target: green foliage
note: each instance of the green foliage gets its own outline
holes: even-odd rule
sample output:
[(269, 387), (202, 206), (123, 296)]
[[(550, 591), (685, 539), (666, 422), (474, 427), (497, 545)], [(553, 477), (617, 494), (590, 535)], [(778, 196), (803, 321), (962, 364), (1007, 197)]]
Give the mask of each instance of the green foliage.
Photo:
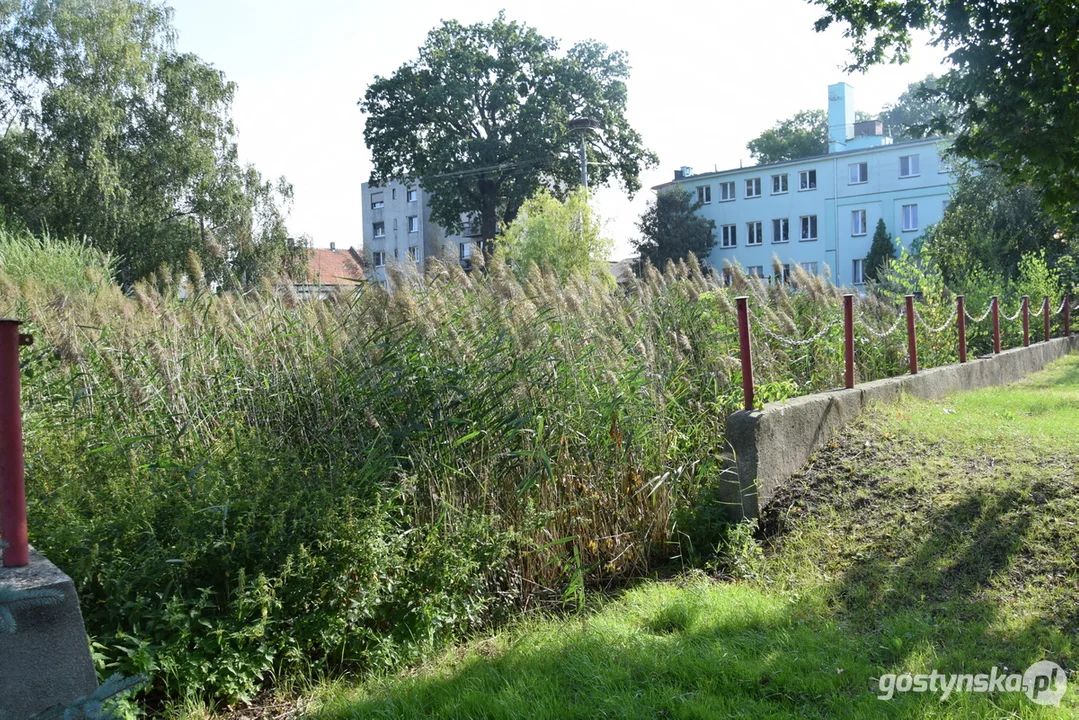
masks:
[(1067, 239), (1058, 232), (1056, 223), (1042, 208), (1040, 192), (1031, 185), (1009, 185), (999, 171), (988, 168), (979, 171), (968, 165), (958, 166), (952, 198), (941, 220), (928, 231), (923, 248), (935, 258), (949, 284), (962, 286), (975, 271), (1011, 279), (1018, 275), (1020, 259), (1029, 253), (1044, 252), (1052, 264), (1069, 252)]
[(691, 255), (700, 258), (707, 258), (716, 244), (715, 221), (698, 216), (697, 212), (702, 206), (701, 202), (694, 199), (691, 193), (674, 189), (668, 189), (658, 193), (654, 201), (650, 201), (637, 224), (641, 237), (633, 240), (634, 247), (642, 259), (647, 259), (654, 267), (663, 268), (670, 261), (684, 260)]
[(955, 112), (955, 107), (938, 93), (939, 79), (933, 75), (929, 75), (924, 79), (910, 84), (907, 90), (902, 93), (896, 103), (885, 105), (879, 116), (885, 127), (885, 133), (897, 141), (921, 139), (931, 136), (942, 126), (947, 127), (954, 123), (950, 120)]
[(956, 130), (955, 149), (959, 154), (1002, 169), (1005, 178), (1013, 184), (1029, 183), (1040, 190), (1046, 207), (1061, 225), (1076, 228), (1075, 198), (1079, 195), (1079, 178), (1073, 170), (1079, 163), (1079, 146), (1074, 129), (1079, 126), (1079, 104), (1073, 100), (1073, 81), (1079, 73), (1079, 35), (1074, 30), (1074, 7), (1070, 3), (1047, 0), (1002, 3), (992, 0), (958, 3), (947, 0), (813, 0), (827, 12), (815, 25), (821, 32), (837, 21), (846, 22), (845, 35), (853, 40), (853, 68), (862, 69), (889, 59), (902, 61), (908, 57), (913, 31), (927, 30), (935, 42), (949, 49), (953, 70), (945, 75), (928, 97), (954, 106), (956, 113), (950, 122), (934, 123), (936, 131)]
[(865, 260), (864, 274), (867, 281), (876, 281), (886, 267), (887, 263), (896, 259), (896, 244), (888, 233), (884, 220), (880, 217), (876, 226), (869, 252)]
[(148, 679), (142, 676), (126, 677), (114, 673), (91, 694), (78, 698), (66, 706), (57, 706), (34, 716), (31, 720), (109, 720), (124, 716), (114, 711), (116, 701), (133, 692), (146, 683)]
[(542, 269), (552, 271), (563, 281), (572, 273), (595, 273), (609, 277), (606, 258), (613, 246), (613, 241), (602, 236), (602, 222), (589, 205), (587, 191), (582, 188), (570, 193), (563, 203), (545, 190), (540, 190), (537, 195), (524, 203), (517, 217), (499, 237), (500, 250), (521, 270), (533, 264)]
[(823, 110), (807, 110), (796, 113), (792, 118), (779, 121), (771, 128), (752, 140), (746, 145), (753, 159), (762, 164), (809, 157), (826, 154), (828, 149), (828, 121), (827, 112)]
[(28, 590), (22, 590), (6, 584), (0, 584), (0, 632), (7, 633), (14, 633), (17, 629), (17, 623), (12, 611), (18, 609), (39, 607), (58, 604), (62, 599), (64, 594), (57, 589), (40, 588)]
[(560, 55), (556, 39), (544, 37), (527, 25), (507, 21), (502, 12), (491, 22), (465, 26), (451, 19), (431, 31), (416, 60), (405, 64), (387, 78), (376, 76), (359, 105), (368, 116), (363, 135), (376, 163), (371, 182), (380, 183), (401, 177), (416, 178), (432, 194), (432, 218), (442, 226), (459, 231), (463, 215), (479, 221), (483, 238), (491, 239), (514, 220), (523, 203), (542, 187), (559, 197), (579, 184), (578, 135), (568, 129), (569, 121), (582, 116), (599, 122), (598, 141), (588, 143), (589, 184), (604, 185), (616, 177), (630, 196), (640, 188), (640, 169), (654, 166), (657, 160), (625, 118), (629, 69), (625, 53), (593, 41), (578, 43)]
[(122, 275), (127, 283), (147, 275), (165, 262), (179, 267), (190, 250), (196, 252), (214, 281), (255, 280), (260, 274), (292, 270), (301, 250), (288, 241), (282, 214), (292, 194), (286, 182), (265, 183), (254, 168), (239, 166), (230, 109), (236, 86), (197, 56), (175, 50), (170, 8), (145, 0), (49, 3), (15, 0), (0, 6), (0, 119), (6, 129), (0, 137), (0, 209), (35, 232), (85, 240), (93, 247), (118, 259)]
[(68, 292), (82, 291), (94, 292), (110, 284), (117, 270), (117, 263), (114, 257), (94, 248), (85, 242), (61, 242), (48, 235), (35, 236), (25, 231), (9, 231), (0, 227), (0, 267), (7, 278), (14, 283), (39, 285), (46, 288)]

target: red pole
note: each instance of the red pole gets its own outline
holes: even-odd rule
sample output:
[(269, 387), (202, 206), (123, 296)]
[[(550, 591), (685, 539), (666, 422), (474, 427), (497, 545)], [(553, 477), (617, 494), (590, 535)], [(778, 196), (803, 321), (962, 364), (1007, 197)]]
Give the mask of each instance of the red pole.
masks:
[(966, 325), (965, 308), (965, 299), (963, 295), (958, 295), (957, 300), (958, 338), (958, 350), (960, 363), (967, 363)]
[(908, 352), (910, 364), (910, 374), (917, 374), (918, 370), (917, 349), (917, 344), (915, 332), (914, 299), (914, 295), (906, 295), (906, 311), (908, 342)]
[(18, 332), (20, 321), (0, 319), (0, 534), (8, 545), (3, 551), (3, 567), (22, 567), (29, 563), (29, 551), (27, 531), (20, 398), (19, 345), (31, 343), (31, 337)]
[(1071, 310), (1070, 301), (1070, 297), (1066, 295), (1064, 298), (1064, 336), (1067, 337), (1071, 335), (1070, 322), (1070, 317)]
[(853, 309), (853, 294), (844, 295), (844, 318), (845, 340), (845, 387), (849, 389), (853, 388), (855, 384), (854, 359)]
[(753, 372), (750, 341), (750, 333), (748, 311), (748, 300), (746, 296), (736, 297), (738, 319), (739, 341), (741, 359), (744, 406), (747, 411), (752, 411), (754, 407), (754, 393)]
[(992, 296), (992, 313), (993, 333), (994, 353), (999, 355), (1002, 351), (1001, 342), (1000, 323), (999, 300), (998, 296)]
[(1024, 295), (1022, 298), (1022, 306), (1021, 311), (1022, 315), (1023, 337), (1023, 343), (1024, 347), (1028, 347), (1030, 345), (1029, 324), (1029, 296)]
[(1051, 338), (1050, 313), (1050, 299), (1048, 295), (1045, 295), (1043, 303), (1044, 333), (1044, 339), (1047, 343)]

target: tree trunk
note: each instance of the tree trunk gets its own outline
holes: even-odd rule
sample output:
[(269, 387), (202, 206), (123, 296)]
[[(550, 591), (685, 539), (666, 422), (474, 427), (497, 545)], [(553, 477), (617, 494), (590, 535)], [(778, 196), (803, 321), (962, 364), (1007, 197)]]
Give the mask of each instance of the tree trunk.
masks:
[(498, 186), (494, 180), (482, 179), (479, 185), (481, 197), (480, 213), (481, 217), (481, 239), (485, 264), (493, 253), (494, 249), (494, 243), (497, 230), (497, 214)]

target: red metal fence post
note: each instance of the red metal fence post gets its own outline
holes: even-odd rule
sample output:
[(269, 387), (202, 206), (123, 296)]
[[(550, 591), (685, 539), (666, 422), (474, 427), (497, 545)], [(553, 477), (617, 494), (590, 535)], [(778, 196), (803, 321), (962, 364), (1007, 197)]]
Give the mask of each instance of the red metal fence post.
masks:
[(754, 391), (753, 372), (750, 339), (750, 332), (748, 310), (748, 296), (736, 297), (737, 308), (739, 339), (741, 361), (744, 402), (745, 410), (750, 411), (754, 409)]
[(8, 545), (3, 551), (3, 566), (8, 567), (18, 567), (27, 565), (29, 561), (29, 549), (27, 532), (20, 397), (19, 345), (31, 343), (30, 337), (19, 333), (19, 321), (0, 319), (0, 534)]
[(853, 294), (846, 294), (844, 297), (844, 322), (845, 344), (845, 387), (849, 389), (853, 388), (855, 383), (854, 360), (853, 308)]
[(1067, 337), (1071, 334), (1070, 322), (1071, 314), (1070, 297), (1065, 294), (1064, 301), (1064, 336)]
[(1050, 299), (1048, 295), (1044, 296), (1043, 306), (1044, 338), (1045, 342), (1048, 342), (1051, 338), (1050, 311)]
[(958, 295), (957, 300), (958, 340), (958, 350), (960, 363), (967, 363), (966, 325), (965, 308), (965, 299), (963, 295)]
[(1002, 351), (1001, 343), (1000, 322), (999, 300), (998, 296), (993, 296), (991, 305), (993, 330), (993, 345), (995, 354), (1000, 354)]
[(915, 332), (914, 299), (914, 295), (906, 295), (906, 313), (908, 340), (908, 351), (910, 366), (910, 374), (917, 374), (918, 370), (917, 347), (917, 342)]
[(1022, 298), (1022, 305), (1021, 309), (1023, 333), (1023, 346), (1027, 348), (1030, 344), (1029, 325), (1029, 296), (1024, 295)]

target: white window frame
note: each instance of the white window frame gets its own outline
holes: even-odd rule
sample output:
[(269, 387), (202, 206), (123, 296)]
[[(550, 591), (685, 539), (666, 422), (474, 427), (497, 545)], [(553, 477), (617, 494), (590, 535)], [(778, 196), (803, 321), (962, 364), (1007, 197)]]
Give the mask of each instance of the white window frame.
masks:
[(848, 182), (849, 185), (863, 184), (868, 183), (868, 162), (861, 162), (849, 164), (848, 169), (849, 173)]
[(381, 192), (377, 194), (377, 200), (375, 196), (371, 196), (371, 209), (380, 209), (384, 207), (384, 197)]
[[(789, 174), (778, 174), (772, 176), (772, 195), (787, 194), (789, 189)], [(778, 185), (780, 189), (776, 189)]]
[(419, 217), (417, 216), (407, 216), (407, 220), (408, 230), (409, 233), (418, 233), (420, 228)]
[(914, 204), (906, 204), (902, 205), (902, 231), (907, 232), (918, 231), (918, 206), (915, 202)]
[(697, 202), (704, 204), (711, 204), (711, 185), (696, 186)]
[(736, 199), (735, 181), (726, 181), (719, 184), (720, 191), (719, 194), (719, 202), (730, 202)]
[(408, 249), (408, 253), (410, 261), (419, 262), (418, 246), (410, 246)]
[(384, 238), (386, 235), (385, 226), (385, 222), (374, 222), (372, 226), (373, 232), (373, 236), (376, 238)]
[(819, 274), (819, 267), (818, 262), (814, 261), (809, 261), (800, 263), (802, 269), (807, 273), (813, 275)]
[(789, 262), (782, 265), (782, 282), (788, 282), (790, 277), (791, 270)]
[(761, 181), (759, 177), (757, 178), (750, 178), (745, 180), (745, 198), (757, 198), (761, 197)]
[(864, 284), (865, 280), (864, 270), (865, 272), (865, 258), (852, 259), (852, 284), (859, 285)]
[[(789, 218), (776, 218), (772, 220), (773, 226), (773, 244), (777, 244), (788, 243), (790, 235), (789, 226)], [(782, 239), (778, 239), (776, 231), (777, 227), (783, 231), (780, 234)]]
[(747, 235), (746, 246), (758, 246), (763, 245), (763, 229), (762, 222), (758, 221), (747, 222)]
[(463, 242), (459, 244), (459, 261), (470, 261), (472, 250), (472, 242)]
[(729, 224), (720, 226), (721, 234), (721, 247), (725, 249), (737, 247), (737, 232), (736, 234), (737, 225), (733, 224)]
[(813, 191), (817, 189), (817, 178), (816, 169), (799, 171), (799, 192), (809, 191)]
[(407, 191), (406, 200), (409, 202), (414, 202), (418, 201), (418, 190), (414, 189), (410, 189)]
[(385, 251), (373, 251), (372, 256), (372, 262), (374, 267), (385, 267)]
[(818, 215), (813, 215), (800, 216), (800, 242), (810, 242), (818, 240), (819, 227), (818, 226)]
[[(899, 177), (902, 178), (920, 177), (920, 154), (913, 154), (899, 157)], [(906, 169), (908, 171), (904, 174), (904, 163), (906, 163)]]
[(859, 209), (851, 211), (851, 235), (855, 237), (863, 236), (867, 235), (867, 212), (863, 209)]
[(764, 278), (764, 269), (762, 265), (757, 265), (753, 266), (747, 266), (747, 274), (751, 277)]

